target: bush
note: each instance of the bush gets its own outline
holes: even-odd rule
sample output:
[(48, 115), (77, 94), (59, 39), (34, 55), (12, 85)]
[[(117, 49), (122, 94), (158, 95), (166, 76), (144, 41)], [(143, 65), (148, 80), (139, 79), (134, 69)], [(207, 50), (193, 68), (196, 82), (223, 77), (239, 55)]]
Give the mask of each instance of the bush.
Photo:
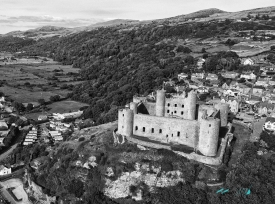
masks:
[(85, 141), (85, 138), (84, 137), (80, 137), (78, 141), (80, 142)]
[(60, 100), (60, 96), (58, 95), (53, 95), (55, 96), (51, 96), (50, 99), (51, 102), (55, 102)]

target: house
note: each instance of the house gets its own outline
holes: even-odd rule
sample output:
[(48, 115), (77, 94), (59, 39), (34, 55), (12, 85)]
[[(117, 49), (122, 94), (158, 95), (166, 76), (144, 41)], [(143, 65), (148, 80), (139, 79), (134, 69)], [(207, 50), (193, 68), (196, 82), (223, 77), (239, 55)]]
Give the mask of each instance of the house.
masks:
[(202, 69), (204, 62), (205, 64), (205, 59), (201, 58), (200, 58), (197, 63), (197, 67), (198, 69)]
[(275, 86), (275, 79), (271, 79), (269, 82), (269, 85), (274, 86)]
[(223, 89), (230, 89), (230, 84), (229, 84), (225, 82), (222, 86)]
[(254, 61), (250, 58), (245, 58), (247, 59), (242, 59), (241, 62), (243, 65), (254, 65)]
[(272, 131), (272, 133), (275, 129), (275, 118), (273, 117), (267, 117), (263, 128), (265, 130)]
[(253, 80), (255, 80), (257, 76), (253, 73), (249, 73), (251, 74), (241, 74), (240, 78), (248, 79)]
[(47, 115), (39, 115), (38, 118), (39, 121), (47, 120), (48, 119)]
[(259, 86), (256, 86), (252, 88), (252, 94), (259, 96), (262, 96), (265, 89), (263, 87)]
[(214, 80), (218, 80), (218, 76), (215, 74), (213, 74), (209, 73), (206, 78), (206, 80), (210, 80), (210, 81)]
[(268, 115), (273, 111), (275, 106), (273, 105), (275, 104), (271, 104), (267, 102), (261, 102), (260, 104), (259, 102), (258, 110), (258, 114), (263, 115)]
[(221, 74), (224, 78), (230, 79), (234, 79), (238, 77), (239, 75), (239, 73), (233, 72), (225, 72)]
[(221, 99), (221, 102), (224, 103), (229, 104), (230, 111), (235, 114), (239, 112), (239, 103), (235, 98), (229, 97), (227, 98)]
[(185, 79), (189, 76), (187, 75), (189, 74), (182, 73), (178, 74), (178, 80), (180, 81)]
[(246, 95), (250, 93), (251, 89), (251, 88), (243, 84), (239, 84), (238, 87), (239, 88), (235, 88), (241, 92), (239, 93), (245, 94)]
[(259, 103), (262, 102), (262, 98), (258, 96), (252, 95), (250, 97), (244, 98), (244, 99), (247, 104), (254, 105)]
[(222, 93), (227, 96), (237, 97), (239, 95), (239, 91), (235, 89), (229, 89), (227, 90), (226, 90)]
[(205, 87), (200, 87), (197, 89), (197, 93), (208, 93), (208, 89)]
[(259, 78), (255, 84), (257, 86), (268, 86), (268, 81), (263, 78)]
[(0, 165), (0, 176), (11, 174), (11, 168), (9, 168), (3, 165)]
[(274, 104), (275, 104), (275, 97), (273, 96), (271, 96), (268, 101), (269, 103)]
[(204, 79), (205, 75), (204, 73), (193, 73), (191, 76), (191, 81), (192, 79), (192, 78), (197, 79)]

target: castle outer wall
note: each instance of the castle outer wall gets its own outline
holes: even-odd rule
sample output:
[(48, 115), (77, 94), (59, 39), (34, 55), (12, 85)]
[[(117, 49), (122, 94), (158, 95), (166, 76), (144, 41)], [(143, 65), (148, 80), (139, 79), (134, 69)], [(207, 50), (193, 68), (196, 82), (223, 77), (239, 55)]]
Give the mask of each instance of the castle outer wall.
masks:
[[(117, 133), (129, 137), (136, 136), (140, 136), (154, 141), (158, 141), (164, 144), (177, 144), (186, 145), (199, 151), (206, 156), (216, 156), (219, 136), (219, 131), (222, 123), (225, 127), (227, 124), (228, 104), (218, 104), (215, 108), (213, 107), (202, 106), (199, 110), (198, 115), (198, 120), (195, 120), (196, 114), (196, 96), (193, 92), (189, 93), (187, 97), (185, 95), (172, 98), (165, 98), (165, 90), (158, 90), (155, 105), (155, 114), (150, 115), (150, 113), (154, 113), (153, 109), (154, 105), (150, 103), (148, 112), (141, 114), (138, 109), (142, 106), (146, 111), (146, 103), (138, 102), (139, 104), (133, 102), (130, 104), (130, 108), (119, 110), (118, 117), (118, 129)], [(178, 111), (171, 116), (167, 113), (171, 111)], [(177, 114), (179, 110), (180, 116)], [(220, 120), (217, 115), (222, 118)]]

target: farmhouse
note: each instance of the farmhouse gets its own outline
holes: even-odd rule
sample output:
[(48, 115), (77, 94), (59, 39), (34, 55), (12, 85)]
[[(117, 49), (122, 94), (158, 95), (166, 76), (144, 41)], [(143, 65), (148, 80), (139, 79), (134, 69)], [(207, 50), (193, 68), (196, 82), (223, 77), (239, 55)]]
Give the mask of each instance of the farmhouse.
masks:
[(0, 165), (0, 176), (7, 175), (7, 174), (11, 174), (11, 168), (9, 168), (3, 165)]

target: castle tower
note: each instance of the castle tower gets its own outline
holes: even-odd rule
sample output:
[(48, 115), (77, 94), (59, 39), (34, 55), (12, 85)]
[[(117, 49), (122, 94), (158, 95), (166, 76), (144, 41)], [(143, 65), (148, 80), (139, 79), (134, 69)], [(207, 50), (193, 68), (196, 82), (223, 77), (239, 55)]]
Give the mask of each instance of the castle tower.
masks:
[(165, 90), (161, 89), (163, 90), (157, 90), (156, 103), (156, 116), (158, 116), (163, 117), (165, 113)]
[(206, 119), (207, 115), (207, 110), (203, 109), (199, 109), (198, 114), (198, 120), (199, 122), (204, 119)]
[(199, 137), (199, 141), (197, 149), (204, 155), (207, 156), (216, 156), (218, 143), (219, 135), (220, 123), (220, 119), (217, 119), (210, 118), (206, 119), (201, 119), (200, 124)]
[(187, 97), (186, 100), (185, 107), (187, 108), (185, 109), (187, 112), (186, 119), (193, 120), (195, 120), (196, 109), (196, 105), (197, 99), (196, 93), (192, 92), (189, 92)]
[(137, 103), (133, 102), (131, 102), (130, 105), (130, 109), (134, 111), (132, 112), (135, 114), (137, 114)]
[(122, 135), (127, 136), (132, 136), (133, 134), (133, 126), (134, 114), (133, 110), (129, 109), (122, 109), (124, 110), (119, 110), (118, 117), (118, 130), (117, 132)]
[(217, 103), (219, 104), (215, 104), (214, 107), (218, 110), (220, 111), (221, 127), (226, 127), (228, 122), (229, 105), (230, 104), (222, 103)]

